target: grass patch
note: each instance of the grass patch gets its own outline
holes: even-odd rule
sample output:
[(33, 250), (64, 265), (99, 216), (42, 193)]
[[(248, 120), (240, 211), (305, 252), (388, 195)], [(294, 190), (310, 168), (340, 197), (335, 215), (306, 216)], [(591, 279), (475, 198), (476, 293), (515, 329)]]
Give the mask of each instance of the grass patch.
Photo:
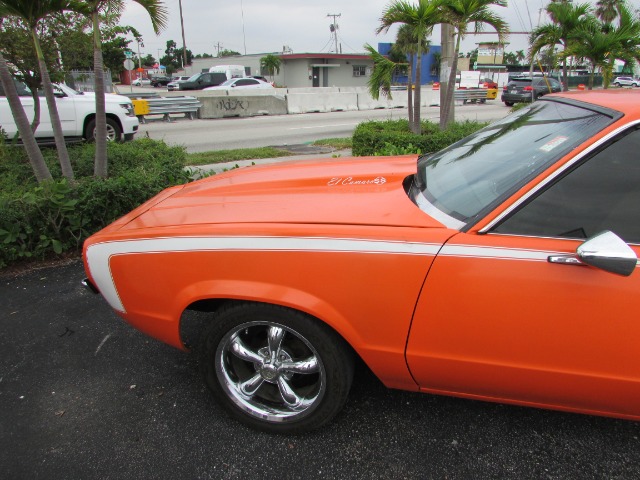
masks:
[(314, 142), (313, 141), (313, 145), (325, 146), (329, 146), (338, 149), (348, 149), (352, 148), (352, 140), (351, 136), (346, 138), (335, 138), (321, 139)]
[(263, 147), (261, 148), (251, 148), (213, 151), (187, 154), (186, 165), (193, 165), (195, 166), (229, 162), (243, 160), (248, 160), (266, 158), (283, 157), (293, 155), (292, 153), (272, 147)]

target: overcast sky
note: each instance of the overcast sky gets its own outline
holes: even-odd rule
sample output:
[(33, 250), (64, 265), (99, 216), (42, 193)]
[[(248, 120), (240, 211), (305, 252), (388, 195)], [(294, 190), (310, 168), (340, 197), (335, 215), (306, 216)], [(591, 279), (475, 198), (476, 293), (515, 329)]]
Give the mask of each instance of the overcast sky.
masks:
[[(284, 46), (290, 47), (294, 53), (315, 53), (332, 51), (330, 26), (333, 20), (328, 14), (342, 14), (336, 20), (339, 26), (338, 37), (343, 53), (360, 53), (364, 51), (363, 44), (368, 43), (376, 47), (379, 42), (394, 42), (396, 26), (386, 34), (375, 35), (375, 30), (382, 12), (388, 4), (389, 0), (270, 0), (182, 0), (186, 46), (195, 54), (209, 53), (216, 56), (218, 47), (249, 54), (281, 52)], [(143, 35), (144, 45), (141, 49), (141, 55), (151, 54), (154, 58), (164, 55), (167, 40), (174, 40), (181, 48), (182, 38), (180, 23), (179, 0), (164, 0), (170, 14), (167, 28), (157, 36), (153, 32), (148, 16), (136, 2), (128, 1), (120, 24), (134, 26)], [(496, 7), (495, 11), (508, 21), (512, 32), (529, 31), (547, 18), (540, 10), (549, 2), (545, 0), (509, 0), (509, 7)], [(464, 41), (461, 50), (466, 53), (476, 47), (476, 42), (496, 40), (496, 35), (469, 36)], [(527, 50), (526, 35), (510, 35), (507, 51)], [(433, 44), (440, 44), (439, 29), (431, 38)], [(640, 0), (628, 0), (629, 4), (638, 9)], [(131, 48), (137, 49), (136, 43), (132, 43)], [(596, 0), (589, 1), (594, 5)]]

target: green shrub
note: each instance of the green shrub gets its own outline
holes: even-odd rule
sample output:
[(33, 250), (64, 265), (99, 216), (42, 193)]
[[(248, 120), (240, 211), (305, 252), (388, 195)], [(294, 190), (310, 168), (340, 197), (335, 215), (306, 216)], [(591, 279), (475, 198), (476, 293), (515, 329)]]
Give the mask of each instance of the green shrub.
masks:
[(354, 132), (352, 144), (352, 151), (355, 156), (386, 155), (393, 155), (409, 153), (426, 153), (438, 151), (467, 136), (485, 126), (485, 123), (470, 121), (452, 123), (445, 131), (440, 131), (439, 126), (434, 123), (426, 121), (422, 122), (421, 134), (417, 135), (410, 132), (407, 120), (390, 120), (381, 122), (377, 121), (366, 122), (359, 124)]
[[(190, 181), (184, 168), (186, 153), (183, 147), (169, 147), (165, 143), (146, 139), (141, 139), (132, 142), (108, 144), (108, 159), (109, 177), (105, 179), (93, 177), (95, 146), (90, 144), (71, 147), (69, 151), (76, 178), (71, 184), (65, 179), (37, 184), (26, 156), (21, 148), (0, 145), (0, 268), (24, 259), (39, 259), (79, 249), (85, 238), (128, 212), (165, 188)], [(54, 178), (60, 179), (60, 170), (55, 149), (44, 149), (43, 154)]]

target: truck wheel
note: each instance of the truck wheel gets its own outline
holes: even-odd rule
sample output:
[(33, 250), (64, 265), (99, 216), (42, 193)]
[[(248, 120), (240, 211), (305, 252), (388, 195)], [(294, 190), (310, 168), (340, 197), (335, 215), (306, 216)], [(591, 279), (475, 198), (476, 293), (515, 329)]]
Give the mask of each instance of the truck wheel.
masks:
[(512, 107), (514, 104), (514, 102), (512, 102), (504, 101), (505, 105), (508, 107)]
[[(107, 141), (122, 141), (122, 130), (118, 122), (109, 117), (106, 119), (107, 127)], [(94, 118), (87, 125), (84, 137), (86, 141), (92, 142), (95, 140), (96, 130), (96, 123)]]

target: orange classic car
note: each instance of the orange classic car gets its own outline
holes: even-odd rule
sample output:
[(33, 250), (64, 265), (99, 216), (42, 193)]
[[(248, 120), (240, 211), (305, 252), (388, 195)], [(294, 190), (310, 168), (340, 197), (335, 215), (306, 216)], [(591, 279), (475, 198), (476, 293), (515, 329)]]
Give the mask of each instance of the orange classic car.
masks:
[(253, 427), (273, 432), (299, 432), (323, 426), (339, 412), (347, 396), (358, 356), (387, 387), (636, 420), (640, 419), (640, 274), (636, 271), (640, 246), (640, 93), (599, 91), (551, 94), (439, 152), (422, 156), (343, 158), (322, 162), (295, 162), (235, 170), (163, 192), (85, 241), (86, 284), (101, 293), (118, 315), (143, 332), (180, 349), (188, 350), (181, 336), (181, 319), (188, 308), (212, 312), (197, 346), (207, 386), (232, 415)]

